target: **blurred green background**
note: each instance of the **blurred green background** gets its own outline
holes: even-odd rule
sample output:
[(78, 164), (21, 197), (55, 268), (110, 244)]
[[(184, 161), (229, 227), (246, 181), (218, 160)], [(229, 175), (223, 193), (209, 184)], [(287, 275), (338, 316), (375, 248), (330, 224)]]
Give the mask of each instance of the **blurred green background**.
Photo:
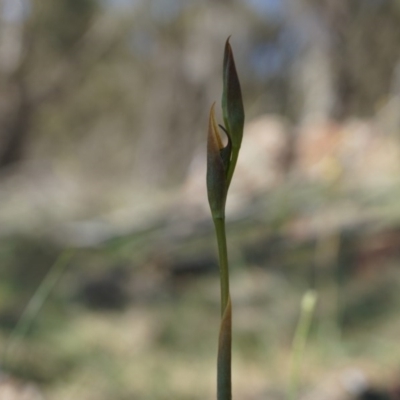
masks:
[(287, 393), (293, 336), (299, 316), (302, 294), (311, 287), (318, 292), (318, 302), (301, 371), (299, 399), (347, 399), (351, 385), (361, 376), (376, 385), (390, 387), (400, 381), (400, 201), (400, 1), (389, 0), (0, 0), (0, 399), (165, 400), (215, 398), (216, 353), (219, 324), (219, 286), (216, 247), (205, 187), (205, 144), (209, 107), (220, 99), (224, 40), (230, 35), (242, 88), (247, 119), (243, 145), (228, 201), (228, 244), (230, 252), (234, 327), (233, 354), (233, 389), (235, 398), (245, 400), (284, 399)]

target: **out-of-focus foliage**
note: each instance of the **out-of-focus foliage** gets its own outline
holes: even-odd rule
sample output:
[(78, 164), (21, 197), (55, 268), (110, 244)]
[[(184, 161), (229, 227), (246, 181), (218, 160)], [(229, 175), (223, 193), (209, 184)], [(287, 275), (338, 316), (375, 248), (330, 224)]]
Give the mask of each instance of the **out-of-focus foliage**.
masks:
[(99, 7), (99, 5), (96, 0), (70, 0), (40, 1), (36, 0), (31, 2), (32, 12), (35, 14), (31, 16), (33, 24), (32, 29), (40, 41), (45, 44), (54, 51), (64, 55), (69, 50), (78, 42), (87, 31)]
[(397, 88), (396, 66), (398, 61), (399, 9), (395, 1), (344, 2), (285, 1), (273, 11), (264, 5), (261, 12), (246, 2), (232, 1), (189, 3), (136, 2), (136, 6), (119, 12), (117, 7), (106, 7), (94, 0), (74, 1), (29, 1), (27, 11), (18, 18), (3, 21), (1, 64), (2, 89), (0, 109), (2, 132), (0, 165), (7, 165), (27, 157), (52, 159), (60, 157), (82, 166), (83, 170), (105, 172), (103, 160), (107, 158), (109, 171), (114, 175), (130, 172), (139, 180), (157, 183), (181, 180), (196, 148), (193, 144), (202, 141), (202, 126), (210, 100), (219, 97), (218, 75), (220, 68), (218, 52), (227, 35), (232, 32), (238, 55), (246, 100), (250, 107), (250, 116), (270, 111), (280, 113), (300, 121), (310, 116), (337, 117), (375, 112)]

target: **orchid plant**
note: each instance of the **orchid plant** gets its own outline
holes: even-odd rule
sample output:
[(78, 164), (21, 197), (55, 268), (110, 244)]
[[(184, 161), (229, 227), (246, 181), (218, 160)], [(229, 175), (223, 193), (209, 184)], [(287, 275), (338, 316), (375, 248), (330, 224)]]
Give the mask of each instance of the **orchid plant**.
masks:
[[(240, 84), (238, 77), (231, 46), (228, 38), (225, 45), (223, 64), (223, 90), (221, 106), (225, 126), (217, 124), (215, 116), (215, 103), (211, 106), (209, 121), (207, 151), (207, 186), (208, 198), (216, 234), (218, 246), (221, 290), (221, 321), (219, 337), (217, 368), (217, 400), (232, 400), (231, 379), (232, 318), (232, 310), (229, 286), (229, 268), (226, 235), (225, 218), (225, 208), (228, 190), (233, 176), (238, 157), (243, 135), (244, 121), (245, 117)], [(220, 133), (220, 129), (227, 135), (227, 143), (224, 147)]]

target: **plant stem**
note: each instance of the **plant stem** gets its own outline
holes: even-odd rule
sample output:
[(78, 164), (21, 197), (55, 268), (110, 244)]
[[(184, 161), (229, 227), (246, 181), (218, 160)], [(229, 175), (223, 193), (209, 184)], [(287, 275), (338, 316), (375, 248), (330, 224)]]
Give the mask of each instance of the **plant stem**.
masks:
[(229, 286), (229, 270), (226, 235), (225, 222), (225, 218), (213, 218), (214, 222), (218, 246), (220, 273), (221, 295), (221, 323), (219, 337), (217, 368), (217, 400), (232, 400), (231, 380), (232, 326), (232, 315)]
[(217, 238), (219, 257), (220, 278), (221, 290), (221, 316), (223, 316), (228, 303), (229, 295), (229, 269), (227, 249), (226, 233), (225, 222), (225, 218), (215, 218), (214, 221), (215, 229)]
[(232, 328), (232, 311), (230, 298), (228, 298), (228, 302), (224, 313), (222, 317), (221, 322), (219, 337), (217, 365), (217, 400), (232, 400), (231, 368)]

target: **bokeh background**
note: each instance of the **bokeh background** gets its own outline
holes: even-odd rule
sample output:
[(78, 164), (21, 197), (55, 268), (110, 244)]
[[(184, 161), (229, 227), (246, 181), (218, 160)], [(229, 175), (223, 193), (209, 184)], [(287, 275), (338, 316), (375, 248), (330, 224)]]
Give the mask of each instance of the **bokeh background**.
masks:
[(292, 354), (292, 341), (299, 318), (302, 295), (311, 287), (319, 295), (300, 374), (299, 399), (350, 399), (366, 385), (393, 394), (400, 381), (400, 142), (400, 1), (392, 0), (0, 0), (0, 399), (31, 400), (215, 399), (215, 371), (219, 315), (219, 289), (217, 255), (205, 188), (205, 145), (209, 107), (221, 97), (223, 47), (229, 34), (243, 90), (246, 118), (243, 146), (228, 201), (228, 233), (234, 313), (233, 384), (235, 399), (254, 400), (286, 398)]

